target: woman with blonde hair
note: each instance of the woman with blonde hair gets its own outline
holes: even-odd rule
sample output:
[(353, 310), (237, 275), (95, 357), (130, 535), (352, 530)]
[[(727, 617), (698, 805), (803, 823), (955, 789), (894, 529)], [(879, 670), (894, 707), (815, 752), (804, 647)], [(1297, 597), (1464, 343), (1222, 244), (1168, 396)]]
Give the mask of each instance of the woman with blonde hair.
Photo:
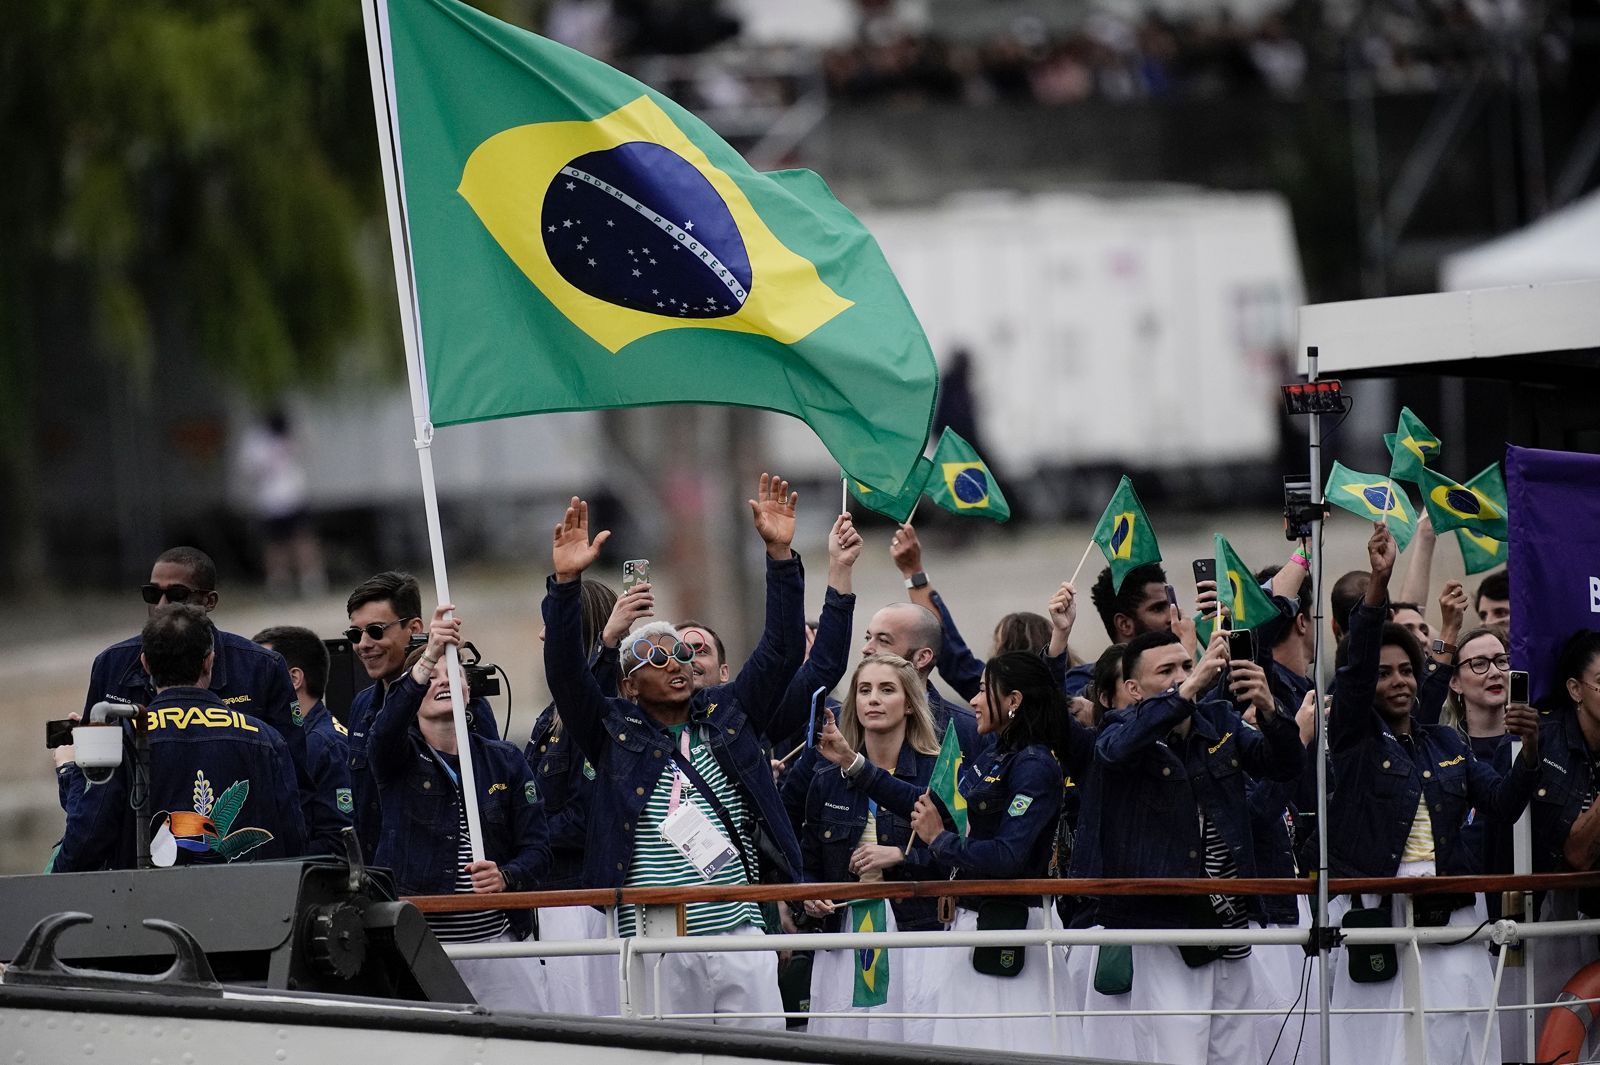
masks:
[[(820, 762), (807, 791), (801, 846), (807, 879), (817, 882), (911, 880), (943, 877), (925, 844), (914, 839), (910, 822), (851, 786), (833, 763)], [(836, 949), (818, 952), (812, 964), (810, 1032), (861, 1038), (927, 1042), (931, 1037), (931, 1001), (937, 978), (927, 964), (937, 952)], [(940, 748), (923, 683), (914, 666), (896, 654), (873, 654), (862, 659), (849, 682), (837, 728), (852, 753), (918, 790), (927, 788)], [(806, 912), (822, 921), (824, 931), (883, 930), (927, 931), (941, 928), (934, 899), (847, 902), (807, 901)], [(918, 1013), (928, 1020), (904, 1021), (878, 1016), (884, 1013)]]

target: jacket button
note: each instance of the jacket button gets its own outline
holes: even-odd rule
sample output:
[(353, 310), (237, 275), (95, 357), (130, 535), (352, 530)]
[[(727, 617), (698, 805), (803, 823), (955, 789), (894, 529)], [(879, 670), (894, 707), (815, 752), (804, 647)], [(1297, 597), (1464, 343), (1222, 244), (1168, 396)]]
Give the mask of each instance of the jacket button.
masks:
[(1162, 775), (1165, 777), (1171, 775), (1171, 766), (1164, 766), (1162, 769)]
[(1230, 760), (1231, 766), (1235, 767), (1239, 767), (1239, 761), (1236, 757)]
[(624, 864), (620, 862), (616, 864), (616, 868), (619, 872), (624, 870)]
[(626, 742), (626, 733), (618, 733), (616, 738), (618, 742)]
[(824, 838), (832, 838), (832, 830), (825, 830), (823, 834)]
[(423, 789), (431, 789), (431, 781), (426, 781), (426, 779), (423, 783)]
[(1198, 852), (1195, 850), (1191, 850), (1189, 853), (1189, 858), (1194, 859), (1198, 857)]
[(1432, 774), (1431, 770), (1425, 770), (1423, 773), (1423, 778), (1427, 779), (1432, 777)]
[(642, 787), (636, 787), (635, 791), (637, 796), (643, 796), (645, 793), (645, 789)]
[(663, 752), (659, 749), (655, 749), (653, 752), (654, 757), (658, 758), (658, 759), (663, 757)]
[(980, 801), (977, 807), (981, 810), (987, 808), (987, 804), (986, 801)]
[(1541, 797), (1545, 797), (1548, 791), (1544, 788), (1540, 788), (1537, 792), (1537, 796)]
[(623, 826), (624, 833), (625, 832), (631, 833), (633, 827), (631, 822), (625, 822)]
[(1391, 761), (1386, 759), (1382, 763), (1382, 768), (1387, 769), (1391, 767)]
[(737, 730), (734, 728), (727, 728), (726, 732), (729, 736), (733, 736), (737, 734)]

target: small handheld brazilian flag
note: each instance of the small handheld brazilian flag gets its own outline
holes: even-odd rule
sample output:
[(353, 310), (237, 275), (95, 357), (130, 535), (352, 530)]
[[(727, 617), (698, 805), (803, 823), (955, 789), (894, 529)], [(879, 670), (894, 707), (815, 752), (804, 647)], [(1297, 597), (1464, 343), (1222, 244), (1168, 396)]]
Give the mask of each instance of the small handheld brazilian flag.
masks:
[(959, 775), (963, 757), (956, 731), (952, 722), (946, 726), (940, 750), (930, 776), (929, 790), (941, 803), (955, 824), (957, 835), (965, 836), (967, 828), (967, 803), (959, 788)]
[[(1483, 572), (1505, 563), (1509, 557), (1506, 542), (1463, 528), (1457, 528), (1455, 532), (1461, 551), (1466, 574), (1471, 575)], [(1493, 501), (1508, 511), (1507, 494), (1500, 463), (1496, 462), (1465, 483), (1468, 489), (1481, 489)]]
[(1327, 502), (1372, 521), (1385, 522), (1394, 538), (1398, 551), (1403, 551), (1415, 533), (1416, 516), (1405, 493), (1392, 478), (1352, 471), (1336, 461), (1330, 472), (1324, 494)]
[(947, 426), (942, 433), (931, 461), (933, 473), (928, 480), (926, 491), (939, 506), (956, 514), (983, 517), (999, 522), (1005, 522), (1010, 516), (1009, 506), (991, 472), (973, 447)]
[(1508, 521), (1504, 497), (1498, 502), (1482, 487), (1464, 485), (1424, 467), (1419, 484), (1422, 490), (1423, 500), (1436, 531), (1442, 532), (1451, 529), (1464, 529), (1476, 534), (1502, 541), (1508, 538)]
[(845, 480), (851, 497), (868, 509), (902, 523), (907, 521), (933, 475), (933, 463), (925, 457), (921, 457), (903, 492), (896, 495), (873, 489), (845, 473)]
[[(881, 1006), (887, 1003), (890, 977), (890, 954), (886, 947), (863, 947), (855, 950), (854, 981), (852, 1006), (858, 1008)], [(851, 931), (861, 933), (883, 932), (887, 930), (887, 902), (883, 899), (852, 901), (849, 905)]]
[(1124, 475), (1091, 536), (1106, 558), (1111, 571), (1114, 590), (1119, 591), (1126, 574), (1141, 565), (1161, 561), (1160, 550), (1147, 514), (1135, 492), (1130, 478)]
[(1219, 605), (1227, 609), (1231, 628), (1237, 630), (1256, 628), (1277, 616), (1277, 607), (1256, 580), (1253, 574), (1222, 535), (1215, 534), (1214, 539)]
[(1384, 440), (1391, 456), (1390, 478), (1420, 483), (1420, 471), (1439, 456), (1442, 448), (1439, 440), (1407, 407), (1403, 407), (1400, 414), (1396, 434), (1385, 434)]

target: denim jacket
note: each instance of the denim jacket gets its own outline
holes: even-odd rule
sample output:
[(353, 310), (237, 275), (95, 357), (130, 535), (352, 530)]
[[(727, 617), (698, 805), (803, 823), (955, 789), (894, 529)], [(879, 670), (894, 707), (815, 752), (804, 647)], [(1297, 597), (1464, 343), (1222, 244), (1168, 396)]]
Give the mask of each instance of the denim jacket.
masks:
[[(935, 838), (930, 848), (934, 860), (956, 871), (956, 879), (971, 880), (1041, 878), (1047, 876), (1064, 789), (1063, 771), (1054, 754), (1040, 744), (994, 752), (976, 764), (963, 764), (958, 785), (967, 804), (968, 830), (965, 839), (948, 829)], [(924, 789), (868, 764), (851, 784), (900, 817), (908, 819)]]
[[(377, 681), (354, 695), (348, 710), (346, 743), (354, 808), (351, 818), (366, 861), (373, 862), (382, 830), (381, 804), (369, 765), (369, 735), (374, 719), (403, 673), (392, 679)], [(497, 725), (485, 699), (473, 699), (467, 706), (469, 729), (490, 739), (499, 739)]]
[[(544, 885), (545, 890), (581, 888), (589, 803), (596, 772), (592, 763), (584, 757), (562, 727), (553, 701), (536, 721), (524, 751), (546, 811), (553, 865)], [(619, 649), (599, 645), (591, 655), (590, 668), (604, 695), (615, 696), (618, 684)]]
[(1564, 848), (1572, 826), (1582, 811), (1584, 802), (1593, 783), (1591, 758), (1574, 709), (1569, 707), (1549, 713), (1540, 724), (1540, 772), (1532, 802), (1533, 864), (1535, 872), (1568, 871)]
[[(376, 864), (392, 869), (399, 894), (444, 894), (453, 892), (458, 870), (459, 786), (417, 729), (416, 714), (427, 689), (408, 674), (392, 684), (368, 734), (370, 767), (382, 810), (382, 829), (376, 849)], [(537, 890), (550, 868), (550, 856), (544, 812), (526, 760), (516, 746), (471, 733), (470, 740), (485, 858), (498, 864), (508, 891)], [(524, 935), (532, 927), (528, 911), (509, 911), (512, 926)]]
[[(852, 787), (835, 766), (824, 761), (817, 764), (805, 799), (805, 820), (801, 840), (806, 879), (815, 882), (846, 882), (858, 879), (848, 867), (873, 805), (867, 794)], [(928, 847), (917, 839), (903, 861), (882, 871), (886, 881), (942, 879), (949, 874), (933, 860)], [(937, 900), (930, 898), (892, 900), (897, 927), (902, 931), (933, 930), (943, 927), (937, 917)], [(915, 787), (920, 792), (926, 789), (938, 754), (923, 754), (906, 742), (902, 747), (892, 776)], [(909, 819), (885, 806), (876, 806), (877, 843), (904, 850), (908, 840), (913, 840)], [(843, 911), (830, 916), (823, 925), (826, 931), (841, 931)]]
[(311, 796), (301, 795), (307, 831), (307, 853), (343, 856), (342, 830), (352, 824), (353, 798), (351, 789), (345, 726), (336, 721), (320, 699), (303, 719), (307, 754), (306, 771), (314, 786)]
[(1440, 875), (1467, 875), (1479, 864), (1460, 839), (1460, 828), (1469, 808), (1476, 807), (1505, 822), (1514, 821), (1527, 805), (1538, 779), (1538, 769), (1519, 757), (1505, 778), (1474, 757), (1466, 737), (1450, 726), (1423, 724), (1413, 715), (1410, 736), (1396, 736), (1374, 705), (1384, 621), (1388, 618), (1387, 604), (1372, 608), (1363, 602), (1352, 609), (1345, 664), (1339, 671), (1327, 727), (1334, 781), (1329, 800), (1329, 860), (1331, 876), (1394, 877), (1421, 797), (1426, 798), (1434, 840), (1436, 872)]
[[(192, 687), (170, 687), (157, 694), (145, 710), (150, 758), (149, 815), (153, 822), (164, 815), (178, 845), (178, 864), (200, 864), (293, 857), (304, 854), (305, 832), (294, 768), (281, 735), (262, 721), (225, 704), (213, 691)], [(80, 767), (71, 762), (58, 771), (58, 792), (67, 816), (63, 840), (50, 868), (62, 872), (135, 867), (133, 815), (129, 805), (132, 735), (125, 723), (125, 759), (105, 783), (89, 786)]]
[[(1248, 728), (1231, 702), (1216, 699), (1193, 703), (1171, 690), (1107, 715), (1095, 745), (1096, 764), (1084, 790), (1081, 824), (1099, 827), (1081, 835), (1074, 849), (1073, 874), (1086, 877), (1202, 877), (1206, 875), (1199, 815), (1204, 813), (1216, 826), (1233, 857), (1241, 879), (1258, 875), (1247, 793), (1252, 777), (1288, 782), (1299, 774), (1304, 753), (1293, 717), (1280, 706), (1255, 729)], [(1098, 899), (1093, 918), (1107, 927), (1185, 927), (1193, 903), (1179, 896), (1117, 896)], [(1248, 899), (1251, 917), (1264, 922), (1267, 914), (1259, 898)], [(1191, 722), (1188, 735), (1173, 743), (1172, 731), (1187, 718)]]
[[(604, 696), (584, 662), (577, 580), (561, 583), (550, 577), (543, 606), (546, 634), (544, 652), (547, 683), (562, 713), (567, 732), (596, 769), (597, 777), (589, 805), (583, 883), (590, 889), (624, 885), (634, 852), (634, 833), (649, 798), (676, 750), (669, 732), (632, 701)], [(803, 568), (797, 555), (781, 562), (768, 559), (766, 625), (760, 642), (734, 681), (697, 692), (691, 698), (689, 714), (744, 797), (748, 809), (764, 826), (796, 877), (801, 873), (800, 847), (778, 796), (764, 742), (769, 734), (786, 735), (805, 724), (780, 711), (782, 696), (804, 655)]]

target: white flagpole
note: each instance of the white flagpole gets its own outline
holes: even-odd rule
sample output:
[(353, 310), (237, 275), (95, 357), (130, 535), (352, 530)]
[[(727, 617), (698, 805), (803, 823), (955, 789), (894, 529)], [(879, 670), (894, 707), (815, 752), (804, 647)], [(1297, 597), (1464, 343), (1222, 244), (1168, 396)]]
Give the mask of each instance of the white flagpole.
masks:
[[(365, 0), (362, 5), (377, 130), (406, 362), (427, 525), (438, 603), (450, 602), (437, 494), (431, 454), (433, 432), (422, 366), (417, 306), (402, 185), (386, 0)], [(458, 648), (451, 646), (446, 649), (447, 672), (460, 767), (462, 796), (471, 838), (471, 850), (474, 861), (484, 861), (483, 837), (465, 706)]]

